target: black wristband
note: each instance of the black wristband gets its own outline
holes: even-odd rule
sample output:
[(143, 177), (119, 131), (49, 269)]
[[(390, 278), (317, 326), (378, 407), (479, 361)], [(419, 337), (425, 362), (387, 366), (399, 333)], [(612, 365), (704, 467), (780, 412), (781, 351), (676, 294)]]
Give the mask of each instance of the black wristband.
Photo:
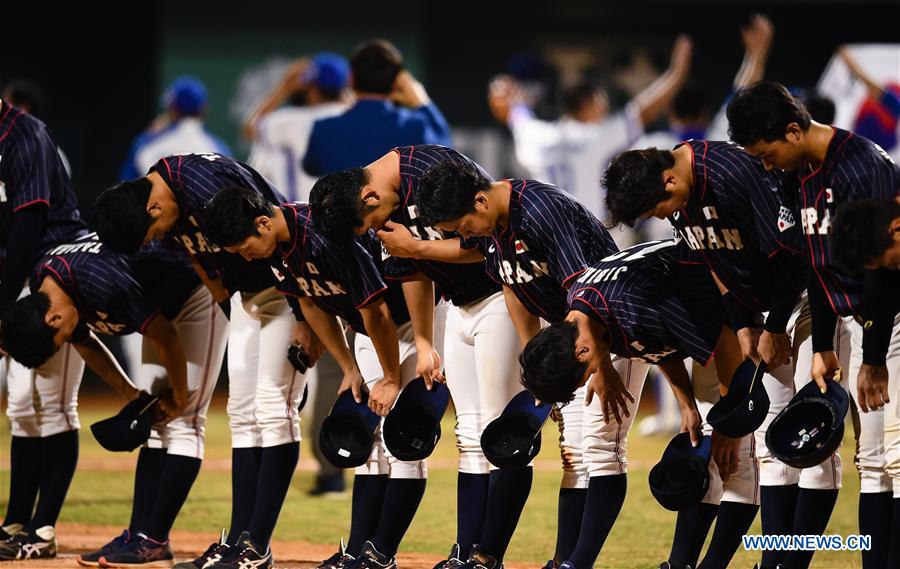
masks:
[(728, 321), (732, 330), (736, 332), (743, 328), (753, 328), (757, 327), (757, 314), (740, 302), (731, 292), (724, 294), (723, 301), (723, 305)]

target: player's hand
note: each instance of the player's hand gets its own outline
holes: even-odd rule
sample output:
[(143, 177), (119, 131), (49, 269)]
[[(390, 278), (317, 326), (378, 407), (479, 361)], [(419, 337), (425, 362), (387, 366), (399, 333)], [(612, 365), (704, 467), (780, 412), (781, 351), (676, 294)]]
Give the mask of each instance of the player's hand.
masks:
[(442, 374), (442, 364), (440, 356), (432, 347), (417, 352), (417, 357), (416, 372), (417, 376), (422, 377), (426, 384), (428, 390), (431, 390), (435, 381), (444, 382), (445, 380)]
[(759, 336), (757, 349), (759, 357), (766, 363), (766, 368), (770, 371), (776, 368), (790, 363), (792, 352), (792, 347), (790, 337), (785, 333), (772, 333), (764, 330)]
[(859, 371), (857, 386), (857, 399), (863, 412), (880, 409), (890, 402), (888, 390), (888, 371), (886, 366), (877, 366), (862, 364)]
[(699, 443), (702, 433), (701, 429), (702, 425), (702, 421), (698, 410), (695, 403), (681, 408), (681, 432), (689, 432), (692, 446), (696, 447)]
[(680, 76), (687, 76), (690, 70), (693, 50), (693, 45), (689, 36), (685, 35), (680, 35), (676, 40), (672, 50), (671, 56), (670, 69)]
[(824, 352), (817, 352), (813, 354), (811, 373), (812, 379), (816, 382), (819, 387), (821, 392), (825, 393), (828, 388), (824, 378), (833, 378), (840, 368), (838, 359), (834, 351), (826, 351)]
[(371, 410), (380, 416), (384, 417), (389, 413), (399, 395), (400, 389), (400, 379), (384, 378), (377, 382), (370, 392), (368, 403)]
[(488, 91), (487, 98), (489, 107), (492, 114), (497, 121), (505, 124), (508, 121), (510, 112), (513, 106), (520, 103), (531, 104), (525, 98), (523, 90), (515, 79), (508, 75), (504, 74), (497, 76), (491, 80), (488, 86)]
[(408, 71), (404, 70), (397, 75), (390, 98), (397, 105), (409, 108), (418, 108), (427, 104), (431, 101), (421, 83), (414, 78)]
[(295, 344), (302, 346), (309, 358), (309, 364), (311, 368), (322, 355), (325, 351), (325, 347), (323, 343), (309, 324), (301, 321), (296, 323), (292, 331), (292, 339)]
[(159, 407), (165, 416), (165, 422), (169, 422), (182, 416), (188, 404), (189, 397), (187, 392), (182, 392), (176, 393), (175, 390), (169, 389), (159, 396)]
[(741, 30), (741, 36), (746, 52), (756, 56), (765, 56), (769, 51), (774, 35), (774, 28), (771, 22), (767, 16), (760, 14), (755, 14), (752, 18), (750, 24)]
[(347, 390), (351, 390), (353, 396), (356, 403), (361, 403), (361, 391), (364, 380), (358, 368), (354, 365), (352, 369), (344, 372), (343, 378), (337, 392), (340, 395)]
[(611, 415), (618, 423), (622, 424), (622, 417), (629, 417), (628, 404), (634, 402), (634, 398), (625, 385), (607, 357), (598, 370), (590, 378), (587, 385), (585, 403), (589, 406), (595, 394), (599, 397), (605, 423), (609, 424)]
[(741, 439), (727, 437), (713, 430), (712, 439), (712, 455), (718, 467), (722, 481), (726, 482), (737, 469), (739, 458), (739, 450)]
[(376, 235), (380, 239), (387, 250), (392, 256), (404, 258), (415, 258), (420, 241), (415, 238), (407, 227), (401, 224), (388, 220), (385, 224), (383, 228), (376, 231)]
[(755, 362), (759, 362), (760, 358), (758, 351), (758, 346), (760, 335), (758, 330), (749, 327), (745, 327), (738, 330), (736, 334), (741, 350), (743, 358), (748, 358)]

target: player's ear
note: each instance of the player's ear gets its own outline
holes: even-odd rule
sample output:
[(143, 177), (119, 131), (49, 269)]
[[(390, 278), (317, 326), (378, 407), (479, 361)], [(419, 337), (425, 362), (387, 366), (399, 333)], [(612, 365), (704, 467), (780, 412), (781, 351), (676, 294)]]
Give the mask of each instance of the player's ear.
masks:
[(260, 215), (255, 220), (255, 225), (257, 229), (257, 232), (261, 232), (263, 229), (267, 231), (271, 231), (271, 220), (268, 216)]
[(478, 192), (475, 196), (475, 200), (474, 204), (476, 208), (479, 208), (486, 211), (489, 207), (489, 201), (487, 195), (483, 192)]
[(895, 243), (900, 243), (900, 216), (892, 220), (889, 226), (889, 232), (891, 233), (893, 242)]
[(792, 122), (787, 125), (785, 132), (785, 138), (789, 143), (794, 144), (801, 142), (805, 134), (805, 133), (798, 123)]
[(61, 327), (63, 318), (59, 311), (56, 311), (51, 307), (45, 315), (44, 321), (46, 325), (54, 329), (58, 329)]
[(377, 191), (370, 186), (363, 186), (362, 193), (362, 201), (368, 205), (377, 205), (379, 198)]

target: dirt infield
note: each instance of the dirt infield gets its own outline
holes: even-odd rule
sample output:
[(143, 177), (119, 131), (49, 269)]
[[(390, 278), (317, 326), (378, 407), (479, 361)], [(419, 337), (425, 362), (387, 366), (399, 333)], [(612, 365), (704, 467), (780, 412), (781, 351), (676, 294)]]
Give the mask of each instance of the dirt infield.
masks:
[[(60, 553), (59, 557), (53, 560), (26, 561), (3, 563), (0, 568), (27, 568), (31, 569), (46, 568), (79, 567), (76, 560), (78, 554), (97, 549), (121, 532), (121, 528), (114, 526), (101, 526), (67, 523), (60, 523), (57, 528), (59, 537)], [(276, 559), (276, 567), (283, 569), (309, 569), (315, 566), (322, 560), (334, 553), (334, 547), (297, 541), (273, 541), (272, 546)], [(170, 537), (177, 562), (188, 560), (204, 550), (217, 536), (195, 532), (173, 531)], [(433, 556), (417, 554), (399, 554), (398, 565), (403, 569), (431, 569), (438, 560)], [(524, 565), (506, 565), (512, 569), (526, 569)]]

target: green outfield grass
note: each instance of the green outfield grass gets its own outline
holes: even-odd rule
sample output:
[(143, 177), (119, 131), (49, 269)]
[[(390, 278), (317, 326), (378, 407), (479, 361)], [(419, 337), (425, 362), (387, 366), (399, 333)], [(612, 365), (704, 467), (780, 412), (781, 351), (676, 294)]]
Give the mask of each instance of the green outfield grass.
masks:
[[(629, 442), (630, 467), (628, 495), (622, 512), (598, 562), (598, 567), (622, 568), (655, 568), (667, 557), (676, 515), (661, 508), (649, 493), (646, 476), (665, 445), (665, 439), (641, 437), (634, 432)], [(82, 428), (80, 465), (61, 516), (62, 521), (106, 525), (128, 525), (133, 474), (128, 470), (137, 453), (130, 455), (130, 461), (110, 462), (112, 455), (97, 446), (86, 427), (92, 422), (109, 414), (109, 410), (88, 404), (81, 414)], [(455, 536), (456, 482), (452, 420), (445, 420), (443, 437), (434, 455), (436, 465), (431, 466), (427, 492), (419, 512), (402, 546), (404, 550), (435, 555), (435, 560), (446, 554)], [(208, 468), (203, 469), (190, 497), (176, 524), (176, 529), (206, 532), (212, 537), (228, 523), (230, 512), (230, 473), (225, 462), (231, 455), (223, 400), (216, 399), (211, 412), (207, 443)], [(531, 494), (507, 556), (509, 561), (540, 566), (552, 555), (556, 529), (556, 499), (560, 475), (556, 466), (555, 425), (548, 424)], [(350, 496), (337, 499), (309, 498), (305, 492), (312, 484), (312, 458), (304, 447), (301, 463), (276, 530), (276, 538), (330, 544), (349, 531)], [(843, 453), (848, 472), (828, 533), (848, 535), (856, 532), (856, 511), (858, 480), (851, 458), (852, 441), (848, 438)], [(812, 567), (828, 568), (859, 567), (860, 561), (857, 553), (820, 552)], [(8, 463), (4, 460), (0, 478), (1, 506), (5, 506), (9, 482)], [(751, 567), (759, 554), (740, 551), (733, 563), (734, 567)], [(8, 459), (9, 427), (4, 416), (0, 446), (0, 457)], [(750, 532), (759, 533), (759, 517)]]

